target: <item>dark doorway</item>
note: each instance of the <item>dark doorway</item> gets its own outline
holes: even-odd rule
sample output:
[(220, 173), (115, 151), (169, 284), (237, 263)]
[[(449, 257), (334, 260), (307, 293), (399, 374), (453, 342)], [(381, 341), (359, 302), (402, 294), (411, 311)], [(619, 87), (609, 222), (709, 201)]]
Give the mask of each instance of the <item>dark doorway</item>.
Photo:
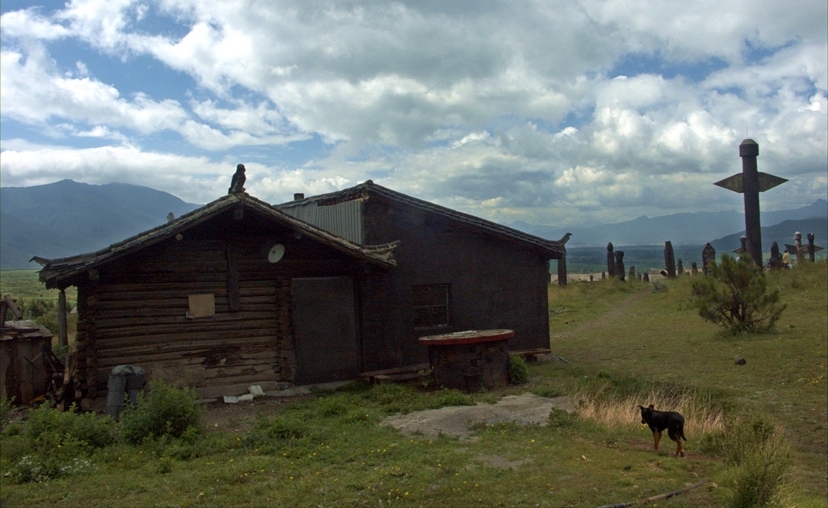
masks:
[(292, 291), (294, 303), (293, 317), (297, 359), (296, 383), (306, 384), (351, 379), (356, 378), (359, 372), (359, 352), (356, 327), (353, 280), (349, 277), (333, 277), (329, 278), (297, 278), (292, 280)]

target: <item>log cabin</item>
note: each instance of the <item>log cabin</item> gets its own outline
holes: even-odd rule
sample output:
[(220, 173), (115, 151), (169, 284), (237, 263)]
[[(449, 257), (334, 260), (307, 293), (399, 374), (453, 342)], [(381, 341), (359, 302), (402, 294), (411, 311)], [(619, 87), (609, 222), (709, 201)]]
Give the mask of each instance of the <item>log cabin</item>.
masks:
[(100, 395), (114, 366), (126, 364), (142, 366), (150, 379), (156, 377), (194, 388), (204, 398), (245, 393), (250, 384), (261, 384), (265, 390), (289, 383), (307, 384), (356, 378), (360, 372), (409, 366), (427, 361), (427, 350), (417, 342), (421, 336), (471, 329), (508, 328), (516, 331), (511, 349), (549, 348), (547, 293), (550, 260), (564, 257), (564, 246), (402, 194), (369, 182), (345, 190), (274, 206), (242, 192), (230, 194), (170, 222), (93, 253), (57, 259), (34, 258), (43, 265), (39, 279), (50, 288), (78, 287), (78, 330), (76, 338), (76, 376), (87, 385), (90, 396)]
[(309, 198), (296, 194), (294, 201), (278, 205), (279, 209), (359, 245), (399, 242), (394, 254), (397, 264), (394, 269), (362, 281), (361, 294), (370, 296), (362, 300), (360, 310), (361, 368), (374, 370), (429, 361), (427, 351), (418, 341), (419, 337), (467, 330), (512, 329), (515, 337), (508, 342), (511, 350), (549, 349), (548, 291), (550, 259), (562, 261), (565, 257), (565, 240), (550, 241), (492, 222), (394, 191), (370, 181), (348, 189)]

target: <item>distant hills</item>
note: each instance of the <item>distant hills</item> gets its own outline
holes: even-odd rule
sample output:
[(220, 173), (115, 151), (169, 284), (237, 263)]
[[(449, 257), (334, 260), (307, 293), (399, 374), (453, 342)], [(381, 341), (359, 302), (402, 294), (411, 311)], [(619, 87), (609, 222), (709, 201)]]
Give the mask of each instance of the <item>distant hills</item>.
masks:
[[(546, 239), (558, 239), (568, 232), (573, 233), (566, 247), (585, 247), (606, 246), (608, 242), (622, 246), (661, 245), (670, 240), (673, 245), (703, 245), (709, 242), (718, 250), (717, 241), (734, 234), (736, 249), (739, 245), (739, 238), (745, 231), (744, 214), (736, 211), (714, 212), (680, 213), (651, 218), (644, 216), (628, 221), (585, 228), (564, 228), (549, 226), (534, 226), (521, 223), (511, 224), (514, 228)], [(793, 243), (793, 232), (802, 231), (804, 242), (806, 232), (814, 232), (818, 242), (826, 243), (828, 211), (828, 201), (820, 199), (810, 205), (791, 210), (762, 212), (761, 216), (763, 245), (770, 238), (767, 249), (772, 241)], [(812, 222), (799, 226), (792, 224), (774, 230), (766, 235), (765, 229), (790, 221), (798, 221), (808, 219), (822, 219), (822, 223)]]
[(201, 205), (189, 204), (168, 193), (141, 186), (122, 184), (91, 185), (68, 180), (50, 184), (28, 187), (0, 187), (0, 270), (41, 268), (38, 264), (28, 261), (35, 255), (47, 258), (57, 258), (95, 251), (141, 232), (166, 223), (168, 213), (178, 216), (196, 209)]
[[(38, 264), (28, 261), (35, 255), (47, 258), (56, 258), (92, 252), (165, 223), (169, 213), (180, 216), (201, 206), (187, 203), (170, 194), (145, 187), (125, 184), (90, 185), (69, 180), (34, 187), (0, 188), (0, 270), (41, 268)], [(574, 234), (567, 244), (576, 262), (578, 247), (605, 247), (608, 241), (617, 246), (662, 246), (668, 239), (675, 247), (700, 245), (710, 242), (718, 252), (729, 252), (739, 246), (739, 238), (744, 230), (744, 214), (733, 211), (672, 214), (655, 218), (642, 217), (629, 221), (586, 228), (567, 229), (550, 226), (535, 226), (517, 223), (510, 226), (540, 237), (557, 240), (569, 231)], [(783, 250), (785, 243), (793, 243), (793, 232), (798, 231), (816, 233), (818, 245), (828, 246), (828, 201), (820, 199), (810, 205), (793, 210), (762, 213), (764, 251), (768, 252), (772, 241), (777, 241)]]

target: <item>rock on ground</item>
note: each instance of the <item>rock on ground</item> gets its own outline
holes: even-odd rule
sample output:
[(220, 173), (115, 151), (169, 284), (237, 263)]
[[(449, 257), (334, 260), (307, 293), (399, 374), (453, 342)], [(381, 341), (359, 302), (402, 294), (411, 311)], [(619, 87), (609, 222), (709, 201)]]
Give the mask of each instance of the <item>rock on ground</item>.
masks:
[(467, 439), (471, 436), (474, 426), (480, 424), (497, 424), (509, 422), (526, 425), (547, 425), (550, 412), (554, 407), (571, 413), (575, 411), (568, 397), (545, 398), (529, 393), (504, 397), (495, 404), (486, 404), (480, 403), (474, 406), (454, 406), (431, 410), (418, 411), (403, 415), (396, 415), (386, 418), (383, 423), (394, 427), (409, 435), (418, 434), (428, 437), (435, 437), (441, 434), (452, 437)]

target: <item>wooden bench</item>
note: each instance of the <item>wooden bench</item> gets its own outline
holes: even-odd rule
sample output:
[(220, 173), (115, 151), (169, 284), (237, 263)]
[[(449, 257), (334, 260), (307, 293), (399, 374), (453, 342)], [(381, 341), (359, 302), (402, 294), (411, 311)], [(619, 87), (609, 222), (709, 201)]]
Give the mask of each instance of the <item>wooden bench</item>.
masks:
[(382, 384), (397, 381), (405, 381), (419, 378), (420, 372), (431, 367), (428, 363), (419, 364), (370, 372), (360, 373), (359, 376), (367, 382), (371, 384)]
[(511, 351), (508, 353), (512, 356), (517, 356), (521, 357), (524, 361), (531, 362), (538, 362), (538, 355), (546, 355), (551, 354), (551, 349), (547, 348), (536, 348), (534, 349)]

